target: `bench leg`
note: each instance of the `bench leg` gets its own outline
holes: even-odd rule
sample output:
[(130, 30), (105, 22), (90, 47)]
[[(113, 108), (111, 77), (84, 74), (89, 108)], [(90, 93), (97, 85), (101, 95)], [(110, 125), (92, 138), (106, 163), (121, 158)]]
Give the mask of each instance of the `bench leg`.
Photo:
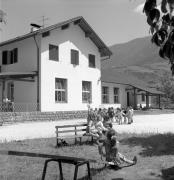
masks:
[(79, 137), (80, 141), (80, 146), (82, 143), (82, 137)]

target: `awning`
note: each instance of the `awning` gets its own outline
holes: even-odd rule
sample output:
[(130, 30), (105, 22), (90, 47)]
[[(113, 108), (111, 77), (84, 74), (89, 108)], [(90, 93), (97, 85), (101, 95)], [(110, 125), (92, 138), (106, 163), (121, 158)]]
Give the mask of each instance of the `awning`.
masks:
[(33, 77), (34, 78), (36, 75), (37, 77), (37, 72), (2, 72), (4, 73), (0, 73), (0, 81), (8, 80), (21, 81), (34, 81)]

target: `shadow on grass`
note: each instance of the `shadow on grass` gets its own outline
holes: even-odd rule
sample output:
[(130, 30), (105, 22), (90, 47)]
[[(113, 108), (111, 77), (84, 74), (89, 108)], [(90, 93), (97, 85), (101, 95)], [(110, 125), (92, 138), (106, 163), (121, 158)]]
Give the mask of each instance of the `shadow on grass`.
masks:
[(123, 144), (128, 145), (131, 147), (137, 146), (141, 146), (143, 149), (139, 154), (142, 156), (146, 157), (149, 156), (153, 156), (170, 155), (174, 155), (174, 134), (170, 133), (167, 133), (165, 134), (144, 135), (135, 135), (135, 136), (122, 139), (121, 142)]
[(169, 167), (171, 168), (163, 169), (161, 170), (162, 174), (162, 178), (165, 180), (174, 180), (174, 167)]

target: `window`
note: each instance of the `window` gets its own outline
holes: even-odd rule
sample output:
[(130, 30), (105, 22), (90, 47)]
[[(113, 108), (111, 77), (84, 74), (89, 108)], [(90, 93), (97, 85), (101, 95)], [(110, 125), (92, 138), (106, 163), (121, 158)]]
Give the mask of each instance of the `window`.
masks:
[(2, 64), (5, 64), (3, 65), (8, 64), (12, 64), (17, 63), (18, 59), (18, 49), (16, 48), (12, 49), (14, 50), (8, 51), (3, 51), (2, 54)]
[(141, 97), (143, 103), (145, 100), (145, 94), (142, 94)]
[(59, 53), (58, 50), (59, 50), (58, 46), (49, 44), (49, 60), (59, 61), (58, 60)]
[(77, 50), (71, 49), (71, 64), (78, 65), (79, 65), (79, 52)]
[(85, 103), (89, 103), (92, 101), (92, 97), (91, 88), (92, 90), (91, 86), (91, 82), (86, 81), (82, 81), (82, 102)]
[(55, 81), (55, 102), (67, 102), (67, 80), (65, 79), (56, 78)]
[(114, 98), (114, 104), (119, 103), (119, 88), (115, 88), (114, 86), (113, 90)]
[(89, 54), (88, 58), (89, 56), (89, 67), (95, 68), (95, 55)]
[(102, 89), (102, 103), (106, 104), (109, 103), (109, 88), (105, 86), (103, 86)]

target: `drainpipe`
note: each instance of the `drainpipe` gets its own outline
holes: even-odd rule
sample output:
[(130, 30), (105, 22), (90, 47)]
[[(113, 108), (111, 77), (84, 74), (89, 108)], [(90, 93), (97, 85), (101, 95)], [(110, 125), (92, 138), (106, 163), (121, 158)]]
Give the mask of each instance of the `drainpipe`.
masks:
[(40, 83), (39, 85), (40, 81), (40, 52), (38, 43), (36, 39), (36, 37), (34, 34), (34, 39), (37, 49), (37, 111), (41, 110), (40, 109), (40, 99), (39, 101), (40, 97), (39, 99), (40, 95)]

